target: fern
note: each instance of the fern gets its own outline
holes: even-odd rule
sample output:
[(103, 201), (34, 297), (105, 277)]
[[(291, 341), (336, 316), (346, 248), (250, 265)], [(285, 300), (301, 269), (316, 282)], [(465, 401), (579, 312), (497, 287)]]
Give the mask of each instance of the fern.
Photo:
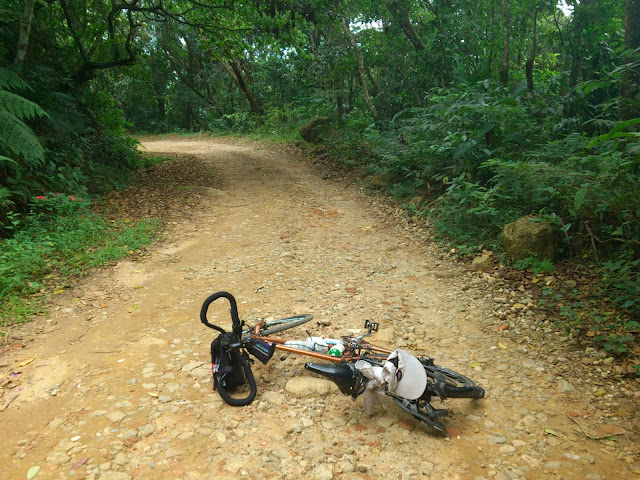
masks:
[(47, 113), (38, 105), (16, 94), (6, 91), (0, 90), (0, 110), (4, 110), (19, 119), (29, 119), (31, 120), (37, 117), (48, 117)]
[(16, 157), (20, 157), (30, 164), (38, 164), (44, 162), (44, 150), (33, 131), (23, 120), (32, 120), (38, 117), (48, 117), (47, 113), (35, 103), (7, 90), (14, 89), (30, 89), (29, 85), (17, 75), (9, 70), (0, 68), (0, 162), (16, 162), (6, 155), (11, 153)]
[(25, 159), (29, 163), (41, 163), (44, 159), (44, 149), (31, 129), (23, 122), (15, 116), (6, 111), (0, 110), (0, 151), (5, 150)]
[(31, 88), (29, 84), (16, 74), (10, 70), (4, 68), (0, 68), (0, 90), (30, 90)]

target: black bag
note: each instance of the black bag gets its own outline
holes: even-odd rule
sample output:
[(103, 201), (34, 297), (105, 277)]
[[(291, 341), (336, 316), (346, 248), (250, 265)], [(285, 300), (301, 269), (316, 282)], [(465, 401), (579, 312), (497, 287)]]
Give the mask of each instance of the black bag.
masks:
[(255, 338), (250, 338), (247, 347), (248, 352), (255, 357), (264, 364), (266, 365), (269, 360), (273, 355), (275, 350), (275, 343), (271, 344), (261, 339)]
[(244, 385), (246, 381), (241, 361), (239, 349), (234, 349), (229, 352), (226, 348), (231, 344), (237, 343), (237, 338), (234, 333), (230, 332), (221, 334), (211, 343), (211, 355), (212, 371), (214, 382), (214, 390), (221, 381), (225, 389), (230, 390), (238, 387)]

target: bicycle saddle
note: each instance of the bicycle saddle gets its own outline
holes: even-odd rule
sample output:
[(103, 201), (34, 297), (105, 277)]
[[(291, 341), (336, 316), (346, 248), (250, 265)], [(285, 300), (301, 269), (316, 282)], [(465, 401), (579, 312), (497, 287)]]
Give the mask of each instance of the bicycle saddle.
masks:
[(320, 364), (307, 362), (304, 368), (332, 380), (339, 388), (343, 394), (357, 397), (364, 389), (362, 382), (362, 377), (353, 364), (345, 362), (341, 362), (336, 364)]

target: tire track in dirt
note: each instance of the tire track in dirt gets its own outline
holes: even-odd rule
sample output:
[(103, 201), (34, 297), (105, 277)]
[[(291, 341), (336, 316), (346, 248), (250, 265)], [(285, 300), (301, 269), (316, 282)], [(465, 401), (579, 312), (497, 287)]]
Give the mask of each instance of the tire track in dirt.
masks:
[[(207, 179), (197, 191), (205, 197), (198, 210), (183, 218), (175, 217), (166, 239), (137, 261), (127, 260), (93, 275), (58, 298), (52, 314), (29, 325), (35, 341), (3, 356), (4, 373), (20, 377), (18, 396), (0, 415), (4, 433), (0, 441), (0, 479), (24, 479), (30, 467), (41, 466), (37, 478), (133, 479), (288, 478), (418, 478), (424, 476), (442, 479), (633, 479), (638, 466), (634, 427), (625, 425), (625, 436), (611, 430), (612, 441), (591, 439), (576, 430), (578, 423), (596, 431), (595, 415), (586, 391), (566, 388), (543, 356), (520, 344), (482, 332), (482, 322), (493, 306), (470, 292), (474, 275), (436, 256), (431, 246), (415, 241), (371, 205), (355, 187), (324, 180), (306, 160), (277, 147), (208, 138), (145, 140), (146, 150), (165, 155), (194, 155), (202, 161)], [(267, 366), (253, 365), (260, 393), (251, 407), (228, 408), (211, 389), (208, 350), (215, 333), (201, 326), (198, 316), (203, 299), (218, 290), (229, 290), (237, 298), (241, 317), (250, 323), (264, 317), (313, 312), (312, 334), (334, 337), (360, 328), (366, 318), (381, 322), (378, 343), (426, 351), (443, 365), (466, 374), (487, 388), (488, 398), (482, 401), (450, 400), (449, 436), (443, 436), (417, 424), (391, 403), (369, 418), (360, 404), (335, 393), (299, 398), (287, 392), (287, 381), (305, 374), (302, 358), (273, 359)], [(211, 306), (212, 320), (229, 325), (227, 304)]]

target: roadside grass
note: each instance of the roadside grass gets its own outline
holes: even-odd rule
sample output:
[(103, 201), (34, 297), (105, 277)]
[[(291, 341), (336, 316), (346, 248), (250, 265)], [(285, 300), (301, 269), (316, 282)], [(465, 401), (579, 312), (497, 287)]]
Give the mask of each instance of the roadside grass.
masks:
[(159, 229), (159, 221), (145, 220), (136, 223), (110, 221), (102, 216), (89, 212), (90, 202), (71, 196), (56, 194), (47, 194), (34, 199), (31, 212), (21, 220), (13, 237), (0, 241), (0, 328), (27, 321), (31, 316), (45, 312), (47, 299), (54, 294), (59, 293), (72, 284), (74, 279), (85, 275), (93, 268), (107, 264), (135, 253), (153, 241)]

